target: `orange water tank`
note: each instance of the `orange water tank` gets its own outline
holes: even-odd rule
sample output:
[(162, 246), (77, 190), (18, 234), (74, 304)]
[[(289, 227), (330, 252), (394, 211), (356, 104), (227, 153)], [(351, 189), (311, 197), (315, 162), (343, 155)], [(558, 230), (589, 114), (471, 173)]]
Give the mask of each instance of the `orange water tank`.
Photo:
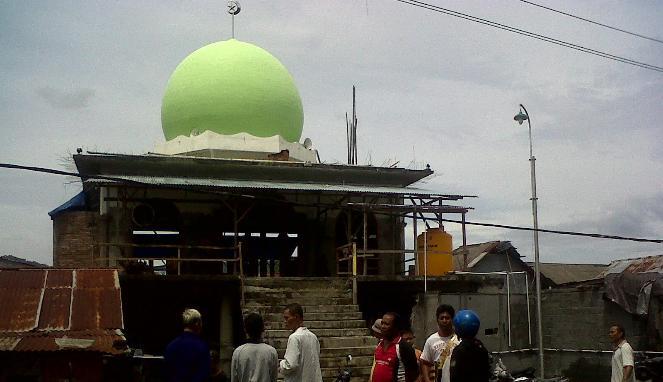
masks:
[(443, 275), (453, 270), (452, 249), (453, 251), (452, 236), (448, 233), (444, 231), (443, 227), (438, 228), (431, 228), (417, 237), (417, 275), (439, 276)]

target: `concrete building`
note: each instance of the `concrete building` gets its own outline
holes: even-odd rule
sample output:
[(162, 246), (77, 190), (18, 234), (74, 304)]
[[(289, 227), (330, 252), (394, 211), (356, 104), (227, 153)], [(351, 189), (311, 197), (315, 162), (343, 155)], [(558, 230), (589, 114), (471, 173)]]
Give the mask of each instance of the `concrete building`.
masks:
[(160, 355), (170, 339), (177, 334), (179, 312), (191, 306), (202, 312), (206, 338), (227, 366), (233, 347), (242, 342), (241, 314), (256, 309), (269, 319), (267, 336), (282, 356), (288, 333), (282, 328), (280, 314), (286, 303), (294, 301), (304, 305), (306, 325), (321, 337), (323, 376), (331, 379), (348, 351), (355, 356), (356, 375), (360, 380), (369, 374), (375, 340), (367, 334), (366, 318), (393, 308), (394, 301), (371, 304), (383, 290), (376, 289), (379, 282), (401, 280), (411, 288), (404, 296), (407, 317), (415, 294), (424, 288), (422, 282), (406, 277), (406, 257), (415, 251), (406, 247), (405, 226), (425, 219), (433, 227), (441, 223), (442, 214), (455, 214), (463, 218), (470, 209), (458, 204), (465, 196), (444, 194), (417, 187), (416, 183), (434, 173), (430, 168), (415, 169), (322, 163), (310, 139), (302, 139), (304, 112), (293, 78), (275, 57), (257, 46), (232, 39), (211, 44), (192, 53), (177, 66), (168, 83), (162, 105), (162, 127), (166, 141), (144, 155), (80, 151), (72, 157), (84, 186), (81, 193), (51, 212), (54, 234), (53, 262), (56, 267), (105, 267), (119, 270), (128, 344), (146, 354)]

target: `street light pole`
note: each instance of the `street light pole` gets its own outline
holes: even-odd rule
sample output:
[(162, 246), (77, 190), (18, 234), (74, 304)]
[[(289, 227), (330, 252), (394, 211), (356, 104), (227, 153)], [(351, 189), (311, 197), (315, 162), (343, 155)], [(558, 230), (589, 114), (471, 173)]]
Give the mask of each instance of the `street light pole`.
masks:
[(537, 325), (539, 362), (540, 376), (544, 379), (544, 355), (543, 344), (542, 321), (541, 296), (540, 264), (538, 234), (538, 211), (536, 187), (536, 176), (535, 163), (536, 159), (533, 154), (532, 143), (532, 139), (531, 120), (525, 107), (520, 103), (521, 112), (513, 118), (521, 125), (525, 120), (528, 122), (529, 140), (531, 183), (531, 194), (533, 222), (533, 236), (534, 244), (535, 266), (536, 299), (537, 315)]

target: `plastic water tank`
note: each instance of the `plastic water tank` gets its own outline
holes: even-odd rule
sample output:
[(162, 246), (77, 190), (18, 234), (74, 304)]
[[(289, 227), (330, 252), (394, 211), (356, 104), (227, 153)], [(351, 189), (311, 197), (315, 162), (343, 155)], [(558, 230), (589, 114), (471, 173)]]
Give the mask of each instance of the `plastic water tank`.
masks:
[(453, 264), (452, 253), (453, 249), (452, 236), (442, 228), (431, 228), (417, 237), (417, 275), (439, 276), (443, 275), (453, 270)]

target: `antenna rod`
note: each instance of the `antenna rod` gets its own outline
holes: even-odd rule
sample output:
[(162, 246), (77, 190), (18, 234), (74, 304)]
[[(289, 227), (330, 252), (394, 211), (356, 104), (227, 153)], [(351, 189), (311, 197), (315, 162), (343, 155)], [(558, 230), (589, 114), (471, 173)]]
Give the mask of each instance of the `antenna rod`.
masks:
[(347, 159), (347, 163), (351, 165), (351, 160), (350, 155), (351, 149), (350, 136), (351, 134), (350, 125), (347, 112), (345, 113), (346, 119), (346, 139)]
[(353, 164), (357, 164), (357, 128), (356, 107), (356, 89), (354, 85), (353, 86), (353, 124), (352, 122), (353, 128)]

